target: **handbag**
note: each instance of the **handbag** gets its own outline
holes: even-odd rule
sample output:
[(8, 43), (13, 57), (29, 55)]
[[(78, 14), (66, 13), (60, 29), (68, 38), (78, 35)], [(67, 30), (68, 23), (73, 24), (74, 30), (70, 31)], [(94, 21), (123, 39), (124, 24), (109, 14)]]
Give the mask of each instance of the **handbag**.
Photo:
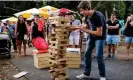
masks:
[(41, 37), (37, 37), (36, 39), (32, 39), (34, 40), (33, 43), (35, 48), (41, 50), (48, 50), (48, 44), (45, 39), (44, 39)]

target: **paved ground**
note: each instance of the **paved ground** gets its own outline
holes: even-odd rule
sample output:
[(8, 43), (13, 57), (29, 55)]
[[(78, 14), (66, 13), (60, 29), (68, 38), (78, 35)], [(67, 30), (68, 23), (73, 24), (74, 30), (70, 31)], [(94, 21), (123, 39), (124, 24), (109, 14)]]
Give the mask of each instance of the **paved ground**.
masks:
[[(124, 47), (119, 47), (117, 57), (119, 59), (115, 60), (105, 60), (106, 65), (106, 69), (107, 75), (108, 80), (133, 80), (133, 60), (131, 61), (124, 61), (125, 55), (125, 51)], [(32, 48), (29, 48), (28, 51), (29, 56), (25, 57), (22, 57), (20, 58), (16, 56), (10, 61), (21, 71), (24, 71), (25, 70), (29, 72), (30, 73), (25, 76), (29, 79), (27, 80), (51, 80), (50, 77), (49, 72), (48, 74), (48, 69), (40, 69), (40, 70), (35, 68), (33, 64)], [(68, 71), (68, 75), (70, 80), (78, 80), (74, 77), (77, 75), (81, 74), (83, 71), (84, 63), (82, 60), (81, 68), (79, 69), (69, 69)], [(98, 70), (97, 67), (97, 63), (95, 59), (93, 59), (92, 65), (92, 69), (91, 76), (92, 78), (96, 78), (96, 80), (99, 78)], [(131, 53), (130, 58), (133, 59), (133, 54), (132, 55)], [(107, 52), (106, 49), (107, 50), (105, 47), (105, 53)]]

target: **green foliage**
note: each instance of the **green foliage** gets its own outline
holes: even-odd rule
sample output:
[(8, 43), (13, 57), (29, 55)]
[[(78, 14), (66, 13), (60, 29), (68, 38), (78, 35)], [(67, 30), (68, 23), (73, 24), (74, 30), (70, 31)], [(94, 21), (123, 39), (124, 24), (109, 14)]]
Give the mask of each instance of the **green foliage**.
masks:
[(118, 19), (123, 19), (124, 17), (125, 9), (125, 5), (123, 1), (94, 1), (92, 2), (93, 6), (92, 4), (93, 8), (95, 8), (100, 11), (104, 14), (106, 9), (108, 13), (108, 17), (110, 17), (110, 13), (112, 12), (114, 7), (115, 7), (115, 11), (117, 15)]
[[(54, 7), (61, 8), (66, 8), (70, 9), (74, 11), (77, 11), (77, 7), (80, 2), (81, 1), (56, 1), (58, 0), (50, 1), (43, 0), (41, 1), (0, 1), (0, 16), (7, 16), (11, 16), (15, 13), (25, 10), (32, 8), (38, 8), (49, 5)], [(100, 12), (105, 13), (105, 11), (106, 9), (108, 13), (108, 17), (109, 17), (111, 12), (112, 12), (114, 5), (115, 5), (116, 10), (118, 18), (120, 19), (124, 19), (123, 18), (125, 11), (125, 5), (123, 1), (92, 1), (92, 7), (95, 8), (97, 9), (95, 10), (102, 11)], [(2, 18), (0, 17), (0, 18), (1, 20)], [(6, 17), (2, 17), (4, 18)], [(133, 10), (132, 11), (133, 13)]]

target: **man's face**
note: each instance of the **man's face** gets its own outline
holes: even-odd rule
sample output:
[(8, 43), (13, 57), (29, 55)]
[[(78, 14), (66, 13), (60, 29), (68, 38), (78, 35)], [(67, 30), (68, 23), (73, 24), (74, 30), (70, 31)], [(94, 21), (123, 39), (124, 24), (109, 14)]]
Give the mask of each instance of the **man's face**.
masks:
[(89, 11), (81, 8), (79, 8), (80, 14), (81, 14), (85, 16), (89, 16)]
[(36, 16), (34, 17), (35, 21), (38, 21), (39, 19), (40, 18)]
[(71, 20), (74, 20), (75, 19), (73, 15), (71, 15)]
[(10, 25), (10, 21), (7, 21), (7, 24)]
[(112, 14), (111, 15), (111, 19), (115, 19), (116, 17), (116, 15)]

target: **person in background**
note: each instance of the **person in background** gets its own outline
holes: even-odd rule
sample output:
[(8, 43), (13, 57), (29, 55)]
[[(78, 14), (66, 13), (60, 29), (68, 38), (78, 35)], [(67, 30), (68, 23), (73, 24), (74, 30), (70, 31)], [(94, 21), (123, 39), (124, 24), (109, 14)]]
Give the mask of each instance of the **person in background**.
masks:
[(129, 59), (130, 53), (130, 47), (132, 46), (133, 48), (133, 14), (131, 14), (131, 16), (127, 18), (127, 20), (124, 27), (124, 31), (125, 39), (126, 47), (126, 51), (127, 55), (125, 60), (127, 61), (131, 60)]
[(1, 32), (2, 32), (10, 36), (10, 32), (9, 31), (6, 23), (3, 23), (4, 25), (1, 30)]
[[(74, 30), (70, 32), (69, 41), (69, 47), (73, 47), (71, 46), (75, 45), (75, 48), (79, 48), (80, 36), (80, 30), (78, 29), (79, 30)], [(70, 25), (74, 26), (73, 27), (81, 25), (81, 23), (77, 18), (76, 20), (74, 15), (71, 15), (71, 20)]]
[(6, 23), (3, 23), (3, 25), (1, 29), (1, 32), (8, 35), (9, 37), (10, 42), (9, 43), (10, 51), (11, 49), (11, 42), (10, 31)]
[(18, 42), (18, 44), (19, 56), (21, 56), (21, 50), (22, 44), (23, 42), (24, 56), (28, 55), (26, 53), (26, 45), (27, 41), (26, 43), (26, 37), (28, 33), (26, 25), (25, 20), (21, 14), (18, 18), (18, 19), (15, 29), (15, 35)]
[[(32, 23), (32, 33), (31, 31), (32, 39), (32, 43), (34, 43), (35, 39), (38, 37), (44, 38), (44, 33), (42, 29), (42, 31), (38, 31), (39, 24), (40, 18), (40, 16), (36, 14), (35, 16), (34, 14), (34, 21)], [(43, 23), (42, 25), (39, 26), (43, 27)]]
[[(113, 12), (112, 11), (110, 18), (107, 22), (106, 24), (107, 26), (108, 33), (107, 34), (107, 38), (108, 50), (108, 54), (106, 60), (107, 58), (111, 58), (115, 59), (116, 58), (115, 53), (117, 46), (117, 45), (119, 42), (120, 41), (119, 30), (120, 29), (119, 22), (116, 18), (116, 14)], [(111, 56), (111, 54), (112, 54), (112, 55)]]
[(8, 28), (10, 32), (10, 37), (12, 41), (14, 50), (14, 52), (17, 52), (17, 48), (15, 34), (14, 36), (15, 31), (15, 27), (16, 25), (15, 24), (11, 24), (11, 23), (8, 19), (6, 22)]
[(2, 25), (2, 21), (0, 19), (0, 31), (1, 33)]
[[(100, 76), (100, 80), (106, 80), (105, 65), (103, 58), (103, 53), (104, 53), (103, 51), (105, 43), (106, 35), (106, 24), (104, 15), (100, 12), (99, 11), (95, 11), (95, 10), (91, 8), (91, 1), (81, 1), (78, 6), (78, 8), (80, 12), (80, 14), (84, 15), (84, 17), (87, 17), (85, 21), (86, 21), (87, 25), (85, 26), (81, 26), (77, 28), (89, 34), (90, 35), (90, 39), (89, 37), (86, 47), (85, 58), (85, 66), (84, 73), (75, 77), (78, 79), (90, 78), (91, 68), (92, 56), (92, 52), (95, 46), (96, 48), (96, 57), (98, 64), (99, 72)], [(92, 25), (91, 27), (88, 23), (89, 19)]]
[(32, 28), (30, 20), (29, 22), (27, 22), (28, 35), (28, 39), (29, 37), (28, 42), (28, 46), (31, 47), (32, 46), (31, 42), (32, 44), (31, 39), (31, 34)]

